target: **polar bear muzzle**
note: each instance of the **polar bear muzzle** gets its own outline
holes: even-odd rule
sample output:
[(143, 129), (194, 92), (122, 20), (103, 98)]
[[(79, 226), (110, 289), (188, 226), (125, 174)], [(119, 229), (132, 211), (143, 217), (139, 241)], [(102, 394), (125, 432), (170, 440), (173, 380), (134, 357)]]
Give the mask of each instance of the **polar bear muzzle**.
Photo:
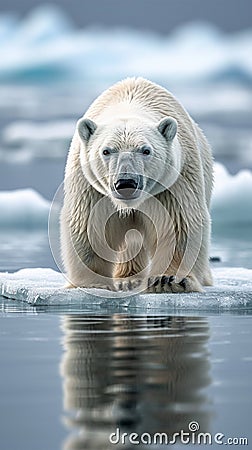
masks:
[(135, 199), (139, 197), (143, 188), (143, 175), (131, 174), (126, 173), (128, 174), (121, 174), (116, 181), (112, 187), (112, 193), (115, 198), (125, 200), (131, 200)]

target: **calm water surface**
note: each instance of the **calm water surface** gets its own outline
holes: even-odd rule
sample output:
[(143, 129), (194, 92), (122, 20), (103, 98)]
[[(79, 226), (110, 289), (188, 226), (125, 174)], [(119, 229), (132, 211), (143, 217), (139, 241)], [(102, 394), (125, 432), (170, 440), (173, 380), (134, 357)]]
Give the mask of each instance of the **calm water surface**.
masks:
[[(1, 440), (1, 450), (33, 450), (135, 448), (134, 444), (110, 443), (109, 436), (116, 431), (115, 441), (119, 433), (149, 433), (163, 432), (170, 436), (181, 429), (188, 431), (189, 422), (198, 422), (201, 432), (222, 433), (224, 443), (228, 437), (246, 437), (252, 443), (251, 421), (252, 353), (251, 341), (252, 319), (250, 314), (232, 314), (212, 315), (207, 317), (171, 315), (163, 313), (151, 316), (129, 315), (125, 312), (102, 311), (64, 314), (56, 311), (50, 313), (13, 302), (3, 301), (0, 323), (0, 342), (1, 378), (0, 388), (1, 408), (0, 416)], [(160, 446), (143, 445), (143, 448), (159, 448)], [(220, 448), (216, 443), (211, 448)]]

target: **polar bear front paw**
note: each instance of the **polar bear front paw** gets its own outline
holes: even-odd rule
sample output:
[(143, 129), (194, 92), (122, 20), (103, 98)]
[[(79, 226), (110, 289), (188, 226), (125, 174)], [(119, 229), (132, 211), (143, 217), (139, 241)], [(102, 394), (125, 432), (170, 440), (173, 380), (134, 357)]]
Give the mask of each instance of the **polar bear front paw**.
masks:
[(152, 293), (174, 293), (193, 292), (197, 291), (198, 292), (202, 292), (200, 285), (189, 277), (184, 277), (181, 281), (177, 282), (175, 276), (170, 276), (162, 275), (164, 276), (152, 277), (148, 279), (148, 287), (147, 292)]
[(122, 292), (131, 291), (135, 291), (133, 290), (140, 288), (138, 287), (142, 284), (142, 280), (140, 279), (136, 279), (132, 278), (134, 279), (123, 279), (115, 280), (114, 282), (114, 286), (116, 291), (124, 291)]

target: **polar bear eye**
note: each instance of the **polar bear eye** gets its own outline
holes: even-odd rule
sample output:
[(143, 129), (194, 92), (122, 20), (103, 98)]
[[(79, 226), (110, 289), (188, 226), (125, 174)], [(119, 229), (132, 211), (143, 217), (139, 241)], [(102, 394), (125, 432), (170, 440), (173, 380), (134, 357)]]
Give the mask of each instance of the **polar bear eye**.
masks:
[(109, 148), (105, 148), (104, 150), (103, 148), (102, 154), (105, 156), (107, 156), (111, 154), (111, 150)]
[(146, 146), (143, 146), (141, 149), (142, 154), (146, 156), (150, 155), (151, 154), (151, 150), (150, 147)]

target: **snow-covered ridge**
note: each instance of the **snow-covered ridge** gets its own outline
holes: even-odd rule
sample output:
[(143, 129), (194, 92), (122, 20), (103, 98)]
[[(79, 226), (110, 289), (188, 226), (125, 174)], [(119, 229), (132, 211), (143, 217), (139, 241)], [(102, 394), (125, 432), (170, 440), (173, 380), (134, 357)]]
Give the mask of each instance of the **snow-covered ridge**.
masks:
[[(233, 176), (229, 174), (224, 166), (219, 163), (215, 163), (215, 185), (212, 203), (212, 219), (214, 224), (226, 224), (229, 226), (243, 224), (252, 224), (252, 172), (244, 170)], [(46, 226), (51, 203), (42, 198), (40, 194), (31, 189), (23, 189), (25, 190), (4, 191), (0, 191), (0, 227), (23, 227), (27, 228), (32, 227)]]
[(96, 81), (101, 80), (107, 83), (129, 75), (140, 75), (168, 82), (176, 81), (187, 82), (233, 80), (244, 82), (252, 82), (252, 67), (251, 54), (252, 30), (231, 35), (221, 33), (217, 28), (205, 23), (194, 23), (181, 27), (164, 37), (156, 34), (128, 29), (105, 29), (101, 28), (78, 30), (72, 26), (62, 10), (52, 6), (42, 6), (32, 11), (25, 19), (19, 21), (13, 16), (0, 15), (0, 35), (1, 41), (0, 58), (1, 62), (0, 75), (0, 80), (10, 81), (15, 80), (24, 81), (28, 79), (41, 80), (80, 78), (87, 81)]

